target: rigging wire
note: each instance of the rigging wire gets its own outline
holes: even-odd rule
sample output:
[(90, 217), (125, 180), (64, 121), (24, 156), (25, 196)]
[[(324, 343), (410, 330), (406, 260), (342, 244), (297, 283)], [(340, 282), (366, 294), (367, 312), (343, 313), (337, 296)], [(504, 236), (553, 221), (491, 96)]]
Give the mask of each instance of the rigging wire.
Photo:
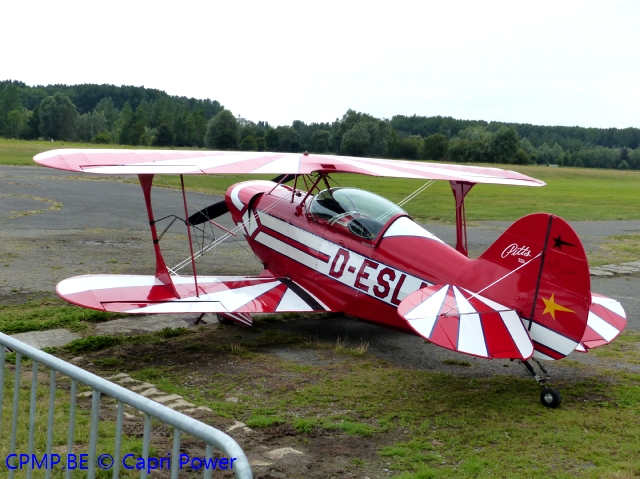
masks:
[[(257, 260), (254, 254), (247, 249), (241, 242), (235, 239), (233, 235), (226, 233), (217, 241), (213, 229), (213, 225), (208, 222), (211, 230), (211, 234), (207, 233), (204, 228), (200, 229), (193, 225), (189, 225), (193, 227), (193, 228), (201, 231), (203, 240), (202, 243), (202, 247), (198, 242), (199, 251), (194, 257), (194, 259), (202, 257), (207, 252), (214, 248), (213, 257), (215, 257), (217, 245), (228, 238), (231, 237), (234, 242), (240, 246), (249, 255)], [(177, 264), (174, 268), (167, 268), (171, 274), (177, 275), (179, 270), (186, 266), (191, 259), (190, 257)], [(182, 193), (180, 192), (166, 181), (161, 175), (157, 175), (167, 188), (175, 192), (178, 196), (183, 197)], [(204, 246), (205, 240), (204, 242), (205, 235), (212, 239), (208, 246)], [(187, 200), (187, 204), (193, 208), (198, 209), (196, 205)], [(237, 227), (231, 230), (232, 233), (236, 232), (241, 228)]]
[[(239, 245), (252, 256), (257, 259), (255, 255), (246, 249), (243, 244), (233, 238), (233, 234), (241, 230), (245, 226), (244, 222), (240, 222), (235, 228), (231, 229), (229, 233), (226, 233), (214, 241), (194, 255), (194, 259), (200, 258), (209, 250), (216, 247), (230, 237)], [(262, 213), (266, 213), (282, 202), (283, 200), (288, 199), (288, 195), (283, 195), (274, 203), (263, 210), (255, 211), (259, 218)], [(172, 274), (177, 274), (177, 272), (183, 268), (192, 260), (190, 256), (172, 268), (168, 268)]]
[[(427, 189), (437, 181), (432, 179), (428, 181), (395, 205), (398, 207), (402, 207), (405, 204), (412, 200)], [(376, 221), (380, 221), (394, 210), (394, 208), (391, 208), (376, 218)]]

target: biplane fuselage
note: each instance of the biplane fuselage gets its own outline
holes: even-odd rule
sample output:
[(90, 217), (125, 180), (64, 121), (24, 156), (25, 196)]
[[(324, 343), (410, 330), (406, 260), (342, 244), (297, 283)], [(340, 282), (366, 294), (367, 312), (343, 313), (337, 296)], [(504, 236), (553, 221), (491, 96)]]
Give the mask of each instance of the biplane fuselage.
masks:
[(331, 311), (339, 311), (379, 325), (414, 333), (397, 313), (398, 304), (409, 294), (429, 285), (452, 283), (469, 262), (466, 257), (419, 226), (403, 211), (389, 216), (385, 223), (379, 222), (380, 229), (375, 235), (354, 233), (348, 224), (361, 218), (358, 212), (333, 222), (314, 213), (313, 205), (316, 198), (294, 193), (289, 187), (267, 182), (246, 182), (229, 187), (226, 199), (235, 224), (243, 224), (243, 231), (253, 251), (263, 263), (267, 271), (277, 277), (289, 277), (309, 291)]

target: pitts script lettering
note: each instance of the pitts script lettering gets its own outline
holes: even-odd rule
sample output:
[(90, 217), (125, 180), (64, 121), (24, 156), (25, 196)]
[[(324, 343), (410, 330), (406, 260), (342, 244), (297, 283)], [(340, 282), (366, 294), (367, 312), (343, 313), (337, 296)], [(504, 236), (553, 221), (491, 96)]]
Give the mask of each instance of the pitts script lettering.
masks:
[(501, 255), (502, 258), (506, 258), (508, 256), (520, 256), (528, 258), (531, 257), (531, 251), (528, 246), (524, 246), (520, 247), (517, 243), (513, 243), (506, 247), (503, 251)]

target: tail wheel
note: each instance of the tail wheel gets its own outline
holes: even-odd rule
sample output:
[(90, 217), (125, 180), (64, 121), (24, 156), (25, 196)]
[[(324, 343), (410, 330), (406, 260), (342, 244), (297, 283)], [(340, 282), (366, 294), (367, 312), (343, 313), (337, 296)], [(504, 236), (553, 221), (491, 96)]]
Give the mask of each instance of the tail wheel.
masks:
[(541, 403), (546, 407), (552, 408), (556, 408), (560, 405), (561, 401), (561, 396), (558, 390), (551, 388), (546, 387), (542, 391), (540, 397)]

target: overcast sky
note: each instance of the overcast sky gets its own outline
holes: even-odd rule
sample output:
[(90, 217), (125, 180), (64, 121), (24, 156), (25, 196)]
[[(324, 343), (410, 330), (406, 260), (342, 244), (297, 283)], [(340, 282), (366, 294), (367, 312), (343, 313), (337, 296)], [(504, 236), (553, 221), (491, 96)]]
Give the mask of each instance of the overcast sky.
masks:
[(401, 1), (256, 1), (182, 0), (173, 2), (112, 0), (106, 2), (40, 0), (3, 2), (0, 17), (0, 79), (17, 79), (30, 85), (96, 83), (152, 87), (176, 95), (217, 100), (233, 113), (254, 121), (265, 120), (272, 124), (288, 124), (297, 119), (309, 122), (334, 121), (350, 108), (388, 119), (396, 114), (452, 117), (553, 125), (572, 125), (602, 127), (640, 127), (640, 1)]

